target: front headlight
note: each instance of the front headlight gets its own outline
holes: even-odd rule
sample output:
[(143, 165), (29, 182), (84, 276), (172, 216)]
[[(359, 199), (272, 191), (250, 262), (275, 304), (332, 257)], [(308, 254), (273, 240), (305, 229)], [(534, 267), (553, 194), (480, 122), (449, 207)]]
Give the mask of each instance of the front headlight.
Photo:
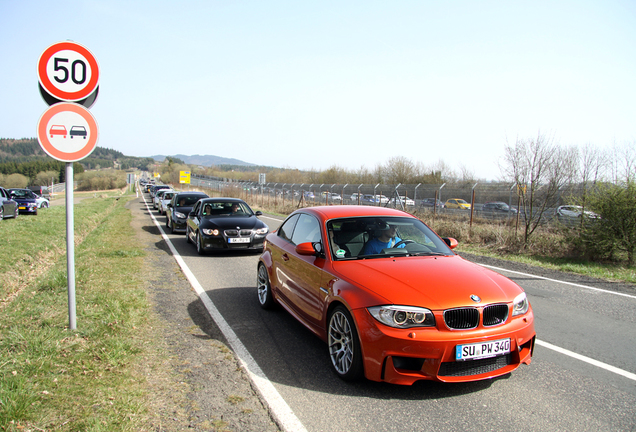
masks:
[(217, 229), (201, 229), (201, 230), (205, 235), (212, 236), (218, 236), (219, 234), (219, 230)]
[(435, 319), (433, 314), (429, 309), (409, 306), (386, 305), (366, 308), (375, 319), (384, 324), (396, 328), (429, 327), (435, 327)]
[(174, 213), (176, 218), (186, 219), (185, 218), (186, 216), (182, 213), (180, 212), (176, 212)]
[(255, 234), (258, 235), (264, 235), (268, 233), (268, 227), (263, 227), (265, 228), (262, 228), (255, 230)]
[(525, 292), (518, 295), (513, 301), (513, 312), (512, 316), (515, 316), (525, 314), (529, 309), (529, 303), (527, 299), (526, 293)]

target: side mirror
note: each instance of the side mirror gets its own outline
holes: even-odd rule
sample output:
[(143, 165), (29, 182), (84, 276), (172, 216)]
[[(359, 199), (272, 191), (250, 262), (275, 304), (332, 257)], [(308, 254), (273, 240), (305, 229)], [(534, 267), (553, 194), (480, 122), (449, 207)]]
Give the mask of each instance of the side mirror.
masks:
[(170, 208), (172, 208), (172, 203), (168, 203), (166, 206)]
[(197, 215), (196, 214), (194, 211), (192, 211), (188, 214), (188, 218), (192, 219), (193, 218)]
[(296, 246), (295, 250), (299, 255), (312, 256), (319, 256), (322, 252), (322, 244), (319, 242), (311, 243), (313, 242), (306, 242), (300, 244)]
[(262, 211), (256, 211), (255, 214), (255, 216), (262, 216), (263, 212), (262, 214)]
[(452, 238), (442, 238), (447, 245), (452, 249), (456, 248), (458, 246), (458, 242), (456, 239)]

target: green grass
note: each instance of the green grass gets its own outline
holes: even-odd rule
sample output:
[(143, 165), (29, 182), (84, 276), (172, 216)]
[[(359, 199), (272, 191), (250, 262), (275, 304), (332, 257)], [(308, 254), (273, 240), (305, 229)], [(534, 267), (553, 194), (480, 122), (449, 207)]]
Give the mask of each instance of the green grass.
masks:
[(3, 255), (0, 259), (0, 277), (16, 276), (19, 282), (2, 288), (2, 320), (0, 324), (0, 430), (47, 430), (82, 431), (143, 430), (146, 424), (147, 412), (144, 378), (137, 372), (144, 356), (151, 350), (150, 311), (141, 277), (144, 252), (136, 242), (130, 223), (131, 215), (124, 207), (126, 199), (117, 200), (109, 196), (87, 199), (75, 206), (75, 247), (77, 331), (68, 331), (68, 315), (64, 205), (41, 211), (38, 215), (0, 222)]

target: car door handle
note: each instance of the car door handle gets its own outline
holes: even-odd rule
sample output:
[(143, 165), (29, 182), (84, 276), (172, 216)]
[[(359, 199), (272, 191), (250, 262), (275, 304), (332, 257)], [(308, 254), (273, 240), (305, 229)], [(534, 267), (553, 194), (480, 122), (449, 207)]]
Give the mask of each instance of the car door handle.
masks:
[(286, 253), (282, 255), (282, 259), (285, 261), (288, 261), (289, 259), (289, 257)]

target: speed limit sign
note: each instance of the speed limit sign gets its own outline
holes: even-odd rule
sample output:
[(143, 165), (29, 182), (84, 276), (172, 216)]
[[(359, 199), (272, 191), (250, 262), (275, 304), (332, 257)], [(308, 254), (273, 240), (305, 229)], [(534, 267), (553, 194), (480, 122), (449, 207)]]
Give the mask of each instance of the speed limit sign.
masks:
[(88, 108), (94, 103), (98, 92), (99, 70), (96, 59), (90, 51), (81, 45), (71, 41), (54, 43), (42, 53), (38, 62), (38, 77), (41, 93), (47, 103), (51, 105), (62, 101), (78, 103)]

